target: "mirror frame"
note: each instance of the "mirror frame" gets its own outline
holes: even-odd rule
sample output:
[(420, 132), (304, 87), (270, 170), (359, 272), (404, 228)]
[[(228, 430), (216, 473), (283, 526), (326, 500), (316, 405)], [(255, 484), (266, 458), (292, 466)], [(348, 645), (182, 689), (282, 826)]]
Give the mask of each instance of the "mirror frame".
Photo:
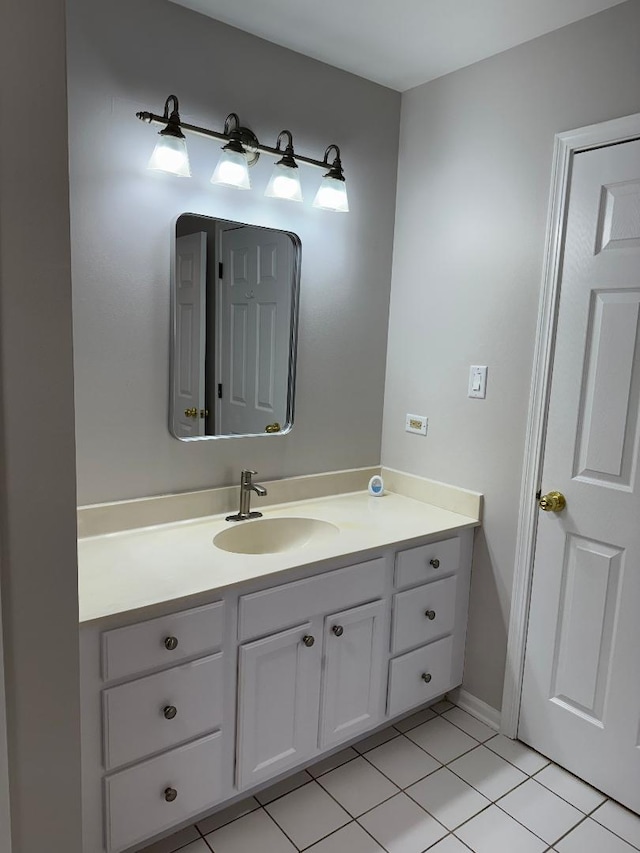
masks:
[[(170, 336), (168, 424), (170, 436), (182, 442), (195, 442), (222, 439), (232, 439), (283, 436), (290, 432), (294, 423), (295, 397), (296, 386), (300, 291), (302, 263), (302, 243), (300, 237), (294, 232), (251, 223), (246, 223), (200, 213), (187, 212), (179, 213), (172, 221), (170, 253)], [(278, 433), (253, 433), (189, 436), (179, 436), (175, 434), (173, 421), (174, 399), (174, 376), (177, 335), (176, 290), (176, 234), (178, 220), (184, 216), (189, 216), (200, 219), (222, 223), (254, 228), (264, 231), (275, 231), (291, 238), (294, 249), (294, 255), (289, 345), (289, 360), (287, 378), (287, 393), (286, 416), (284, 424)]]

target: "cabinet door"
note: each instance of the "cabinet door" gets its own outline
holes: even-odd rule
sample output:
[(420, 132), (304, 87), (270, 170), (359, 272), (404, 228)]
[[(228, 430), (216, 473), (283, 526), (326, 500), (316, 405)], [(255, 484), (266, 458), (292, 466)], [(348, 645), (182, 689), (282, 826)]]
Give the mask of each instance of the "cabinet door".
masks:
[(320, 638), (315, 635), (311, 621), (294, 628), (241, 646), (239, 652), (239, 670), (237, 764), (238, 788), (244, 789), (274, 776), (301, 761), (316, 748), (319, 705), (319, 691), (322, 651)]
[(326, 617), (324, 636), (324, 667), (320, 743), (322, 748), (331, 746), (375, 725), (382, 715), (384, 700), (382, 680), (383, 672), (385, 609), (385, 601), (377, 601)]

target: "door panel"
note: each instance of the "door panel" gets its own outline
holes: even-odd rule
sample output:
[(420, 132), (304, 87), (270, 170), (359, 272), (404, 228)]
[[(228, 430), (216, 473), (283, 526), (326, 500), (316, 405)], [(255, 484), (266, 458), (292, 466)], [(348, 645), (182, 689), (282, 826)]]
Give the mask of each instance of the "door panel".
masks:
[(640, 811), (640, 684), (637, 661), (640, 638), (640, 496), (637, 465), (640, 375), (640, 140), (576, 154), (574, 158), (566, 229), (557, 330), (542, 477), (542, 491), (560, 490), (568, 503), (563, 512), (539, 514), (519, 731), (520, 738), (625, 805)]
[(321, 749), (330, 746), (355, 735), (360, 731), (371, 727), (382, 717), (384, 697), (382, 691), (384, 644), (385, 602), (377, 601), (366, 605), (326, 617), (324, 636), (324, 667), (320, 743)]
[[(318, 720), (321, 644), (310, 621), (293, 629), (241, 646), (239, 652), (238, 725), (237, 765), (238, 787), (243, 789), (275, 775), (300, 762), (316, 748)], [(315, 638), (312, 646), (307, 646), (302, 639), (306, 636)]]

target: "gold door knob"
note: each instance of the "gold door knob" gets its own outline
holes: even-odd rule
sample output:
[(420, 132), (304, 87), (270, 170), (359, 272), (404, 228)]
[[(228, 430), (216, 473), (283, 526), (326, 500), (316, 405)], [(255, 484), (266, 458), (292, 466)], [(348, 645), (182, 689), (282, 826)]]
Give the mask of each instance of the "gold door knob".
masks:
[(198, 409), (194, 407), (195, 408), (189, 408), (185, 409), (184, 413), (186, 417), (191, 418), (196, 418), (196, 420), (199, 416), (199, 411)]
[(281, 426), (278, 421), (270, 424), (265, 427), (265, 432), (270, 434), (273, 433), (277, 433), (281, 431)]
[(540, 509), (547, 512), (560, 512), (566, 508), (566, 500), (563, 494), (557, 491), (552, 491), (540, 498), (539, 503)]

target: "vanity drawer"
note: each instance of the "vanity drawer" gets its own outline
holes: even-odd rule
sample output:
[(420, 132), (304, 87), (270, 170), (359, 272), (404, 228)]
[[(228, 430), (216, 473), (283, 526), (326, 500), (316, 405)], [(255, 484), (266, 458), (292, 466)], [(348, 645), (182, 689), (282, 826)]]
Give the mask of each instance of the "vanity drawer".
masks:
[(390, 663), (388, 706), (388, 716), (394, 716), (412, 708), (423, 704), (452, 688), (451, 679), (453, 637), (446, 637), (433, 643), (394, 659)]
[(218, 732), (113, 775), (105, 779), (105, 819), (107, 850), (112, 853), (123, 850), (179, 823), (211, 806), (223, 797), (222, 772), (222, 735)]
[(224, 634), (224, 602), (220, 601), (203, 607), (171, 614), (155, 619), (102, 633), (102, 674), (105, 681), (123, 678), (164, 666), (170, 666), (187, 658), (205, 654), (221, 648)]
[(413, 647), (427, 643), (436, 638), (452, 632), (454, 627), (457, 577), (456, 575), (394, 595), (392, 642), (392, 653), (398, 653)]
[(110, 769), (131, 762), (219, 728), (222, 724), (223, 706), (223, 656), (219, 654), (201, 659), (103, 691), (103, 724), (105, 769)]
[(395, 586), (399, 588), (432, 580), (455, 573), (458, 569), (460, 556), (460, 539), (455, 537), (444, 541), (433, 542), (423, 546), (399, 552), (396, 556)]
[(238, 632), (240, 642), (261, 636), (298, 624), (301, 618), (307, 620), (315, 616), (346, 609), (354, 605), (363, 603), (384, 594), (387, 564), (385, 558), (379, 558), (342, 569), (314, 576), (295, 582), (240, 597)]

